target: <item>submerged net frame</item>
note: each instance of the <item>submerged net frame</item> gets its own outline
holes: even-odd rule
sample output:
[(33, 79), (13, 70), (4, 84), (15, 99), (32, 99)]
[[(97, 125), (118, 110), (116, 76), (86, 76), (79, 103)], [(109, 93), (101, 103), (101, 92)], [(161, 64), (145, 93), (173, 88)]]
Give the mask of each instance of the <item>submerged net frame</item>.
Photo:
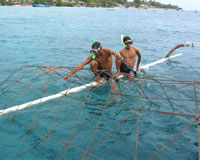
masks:
[[(31, 107), (36, 109), (31, 111), (33, 116), (30, 119), (30, 123), (22, 122), (23, 114), (26, 114), (26, 110), (14, 112), (6, 115), (2, 115), (0, 121), (9, 123), (6, 128), (1, 128), (0, 135), (0, 141), (9, 135), (8, 133), (12, 132), (12, 126), (18, 126), (22, 132), (18, 136), (14, 136), (11, 142), (6, 142), (0, 143), (0, 152), (1, 154), (13, 146), (13, 141), (22, 141), (20, 145), (16, 146), (17, 150), (13, 153), (9, 153), (14, 157), (19, 159), (31, 154), (33, 159), (111, 159), (108, 154), (103, 155), (97, 152), (102, 149), (101, 144), (110, 146), (109, 140), (112, 135), (117, 136), (117, 131), (122, 132), (120, 128), (128, 122), (135, 125), (135, 130), (132, 131), (135, 133), (135, 140), (131, 143), (134, 147), (130, 155), (131, 159), (154, 159), (162, 157), (162, 153), (177, 141), (190, 129), (196, 127), (196, 139), (195, 143), (197, 147), (196, 153), (198, 153), (198, 158), (200, 157), (199, 112), (198, 104), (200, 100), (198, 98), (200, 91), (200, 82), (174, 80), (166, 77), (147, 75), (139, 75), (137, 79), (133, 80), (124, 79), (118, 82), (119, 90), (117, 94), (107, 90), (108, 87), (98, 86), (94, 88), (88, 88), (84, 96), (78, 97), (77, 94), (70, 94), (53, 101), (45, 111), (41, 110), (43, 103)], [(1, 105), (1, 110), (32, 100), (59, 92), (59, 89), (66, 87), (65, 89), (81, 85), (91, 81), (93, 78), (92, 73), (87, 69), (83, 69), (77, 74), (76, 74), (66, 82), (62, 80), (64, 75), (73, 69), (71, 68), (61, 67), (33, 66), (26, 66), (19, 69), (0, 83), (1, 91), (0, 95)], [(182, 117), (187, 119), (188, 123), (172, 136), (161, 146), (157, 146), (158, 148), (154, 148), (151, 154), (146, 153), (146, 157), (141, 157), (140, 143), (142, 140), (141, 135), (144, 129), (141, 125), (142, 118), (154, 114), (158, 114), (162, 116), (175, 117)], [(77, 113), (70, 125), (71, 132), (66, 137), (54, 134), (54, 132), (60, 132), (60, 127), (66, 126), (67, 119), (78, 109)], [(83, 132), (82, 136), (89, 136), (84, 134), (85, 128), (91, 131), (85, 133), (90, 133), (87, 143), (84, 147), (74, 144), (73, 140), (78, 135)], [(97, 106), (90, 115), (83, 120), (82, 117), (84, 112), (85, 103), (89, 105), (93, 105)], [(51, 115), (51, 120), (47, 129), (40, 128), (41, 122)], [(29, 141), (29, 136), (35, 133), (39, 140), (30, 145), (26, 146)], [(106, 95), (103, 102), (102, 99), (88, 98), (98, 91), (101, 95)], [(50, 157), (45, 158), (43, 154), (47, 148), (53, 148), (54, 152)], [(114, 115), (107, 117), (110, 113), (110, 111), (114, 112), (118, 109), (123, 112), (122, 116)], [(33, 92), (31, 90), (38, 90), (36, 98), (26, 96)], [(124, 103), (112, 101), (115, 96), (122, 99), (125, 98)], [(78, 102), (75, 104), (65, 104), (67, 98)], [(52, 141), (60, 147), (54, 147), (47, 145), (48, 141)], [(109, 121), (113, 121), (112, 125), (108, 127), (105, 125)], [(191, 106), (183, 106), (184, 103), (194, 104)], [(125, 135), (118, 137), (130, 136), (131, 133), (125, 133)], [(71, 148), (76, 151), (76, 155), (73, 155)], [(65, 110), (69, 110), (60, 117), (59, 117)], [(172, 97), (171, 93), (175, 93), (176, 97)], [(94, 121), (93, 127), (88, 128)], [(52, 109), (56, 115), (52, 116)], [(104, 131), (102, 125), (106, 126)], [(126, 104), (127, 100), (131, 102)], [(44, 112), (41, 115), (40, 111)], [(92, 152), (97, 148), (97, 151)]]

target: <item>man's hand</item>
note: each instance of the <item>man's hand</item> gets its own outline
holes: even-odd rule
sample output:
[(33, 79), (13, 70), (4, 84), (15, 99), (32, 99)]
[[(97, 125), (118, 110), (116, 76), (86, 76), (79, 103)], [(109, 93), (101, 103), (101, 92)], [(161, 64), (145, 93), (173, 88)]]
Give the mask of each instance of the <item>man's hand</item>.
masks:
[(117, 73), (117, 74), (113, 76), (113, 77), (115, 81), (119, 81), (119, 78), (118, 78), (120, 75), (120, 73)]
[(85, 65), (89, 64), (92, 60), (92, 56), (89, 56), (85, 61), (77, 65), (73, 70), (74, 71), (72, 71), (65, 76), (64, 75), (64, 80), (66, 80), (70, 77), (75, 73), (82, 69)]
[(137, 66), (136, 69), (137, 73), (140, 69), (139, 66)]
[(128, 78), (131, 80), (134, 80), (134, 75), (132, 74), (128, 74)]

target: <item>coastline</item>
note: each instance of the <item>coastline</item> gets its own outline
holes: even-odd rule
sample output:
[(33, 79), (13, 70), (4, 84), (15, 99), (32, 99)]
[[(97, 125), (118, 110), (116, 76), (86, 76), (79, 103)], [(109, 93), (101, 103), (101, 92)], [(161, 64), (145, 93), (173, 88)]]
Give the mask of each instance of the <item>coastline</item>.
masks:
[[(59, 6), (53, 5), (49, 7), (69, 7), (84, 8), (103, 8), (107, 9), (111, 11), (115, 9), (133, 9), (148, 10), (171, 10), (175, 11), (173, 10), (178, 11), (188, 11), (186, 10), (181, 9), (167, 8), (159, 8), (150, 6), (148, 7), (140, 7), (136, 8), (135, 6), (127, 7), (126, 7), (122, 5), (120, 5), (112, 7), (99, 7), (83, 6), (78, 5), (70, 6)], [(0, 5), (0, 7), (33, 7), (32, 4), (28, 5), (27, 4), (25, 5), (20, 5), (16, 4), (18, 5)], [(198, 12), (200, 11), (190, 10), (193, 11)], [(48, 6), (47, 8), (49, 8)]]
[(40, 0), (22, 1), (24, 2), (17, 0), (10, 1), (4, 0), (0, 0), (3, 2), (0, 2), (0, 6), (24, 6), (43, 7), (75, 7), (102, 8), (135, 8), (139, 9), (156, 10), (184, 10), (178, 6), (169, 4), (163, 4), (159, 2), (152, 1), (146, 2), (147, 1), (141, 2), (127, 2), (129, 1), (122, 3), (116, 1), (118, 0), (113, 0), (113, 3), (102, 2), (97, 0), (94, 1), (94, 2), (79, 0), (55, 0), (44, 1)]

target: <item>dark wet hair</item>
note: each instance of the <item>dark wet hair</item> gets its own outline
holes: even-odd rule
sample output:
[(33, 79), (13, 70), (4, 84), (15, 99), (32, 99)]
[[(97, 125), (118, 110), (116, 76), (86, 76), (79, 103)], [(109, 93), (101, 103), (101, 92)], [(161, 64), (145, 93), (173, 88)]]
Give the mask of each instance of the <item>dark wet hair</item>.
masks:
[(96, 42), (92, 44), (92, 48), (98, 48), (96, 49), (101, 48), (102, 48), (101, 43), (100, 42)]
[(124, 44), (126, 41), (131, 40), (132, 41), (130, 37), (129, 36), (125, 36), (123, 39)]

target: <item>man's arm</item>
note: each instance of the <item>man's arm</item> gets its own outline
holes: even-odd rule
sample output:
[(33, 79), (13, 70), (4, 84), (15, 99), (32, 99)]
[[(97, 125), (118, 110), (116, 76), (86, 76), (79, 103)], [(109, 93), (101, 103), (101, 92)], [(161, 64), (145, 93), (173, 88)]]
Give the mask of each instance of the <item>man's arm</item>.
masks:
[(123, 50), (123, 49), (119, 51), (121, 52), (119, 52), (121, 56), (122, 59), (123, 55)]
[(139, 49), (136, 48), (136, 53), (138, 58), (137, 59), (136, 71), (139, 71), (139, 67), (141, 60), (141, 54), (139, 50)]
[(115, 51), (110, 49), (109, 48), (109, 53), (114, 56), (115, 56), (115, 62), (117, 70), (117, 74), (120, 75), (120, 71), (121, 59), (121, 55)]
[(70, 77), (75, 73), (82, 69), (83, 67), (92, 61), (92, 56), (89, 56), (86, 60), (75, 67), (73, 71), (67, 74), (64, 78), (64, 80), (66, 80)]

